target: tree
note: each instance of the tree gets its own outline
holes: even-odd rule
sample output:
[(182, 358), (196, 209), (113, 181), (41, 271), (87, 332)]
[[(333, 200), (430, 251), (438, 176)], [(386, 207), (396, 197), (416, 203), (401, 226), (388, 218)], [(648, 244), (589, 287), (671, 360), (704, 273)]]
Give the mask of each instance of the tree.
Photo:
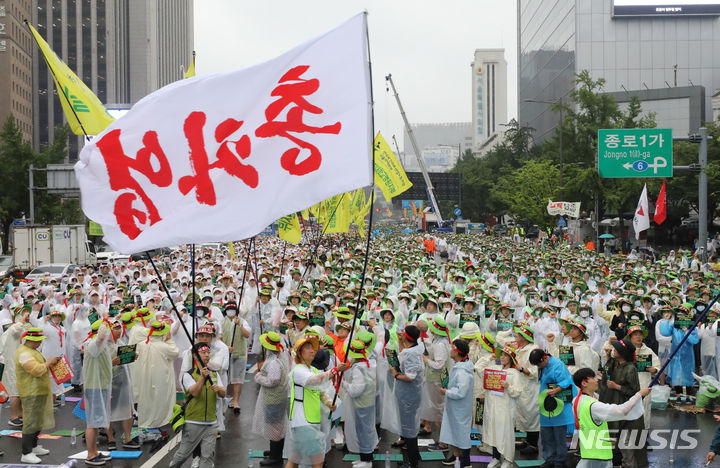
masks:
[[(7, 242), (10, 226), (15, 218), (29, 217), (29, 168), (31, 164), (38, 168), (44, 168), (47, 164), (60, 163), (64, 160), (69, 132), (68, 126), (56, 129), (54, 142), (41, 152), (35, 152), (28, 141), (23, 141), (22, 135), (12, 114), (4, 123), (0, 132), (0, 165), (3, 169), (0, 173), (0, 223), (4, 237), (4, 245), (7, 249)], [(85, 220), (76, 199), (63, 200), (59, 195), (48, 194), (43, 191), (35, 191), (35, 223), (42, 224), (73, 223), (81, 223)], [(46, 186), (46, 174), (42, 171), (34, 172), (34, 186)]]
[(519, 169), (501, 179), (493, 188), (494, 196), (507, 205), (509, 214), (516, 219), (528, 219), (535, 224), (544, 227), (553, 225), (554, 217), (548, 214), (547, 209), (548, 200), (555, 198), (559, 188), (559, 168), (552, 161), (539, 159), (525, 161)]
[(451, 172), (458, 172), (462, 174), (461, 188), (462, 192), (462, 201), (460, 205), (465, 217), (469, 219), (484, 220), (491, 216), (500, 216), (506, 213), (507, 205), (493, 194), (493, 188), (497, 182), (521, 166), (522, 162), (539, 156), (539, 148), (531, 145), (531, 136), (533, 129), (520, 126), (518, 122), (513, 119), (508, 124), (503, 140), (491, 150), (483, 158), (475, 158), (466, 154), (456, 165)]

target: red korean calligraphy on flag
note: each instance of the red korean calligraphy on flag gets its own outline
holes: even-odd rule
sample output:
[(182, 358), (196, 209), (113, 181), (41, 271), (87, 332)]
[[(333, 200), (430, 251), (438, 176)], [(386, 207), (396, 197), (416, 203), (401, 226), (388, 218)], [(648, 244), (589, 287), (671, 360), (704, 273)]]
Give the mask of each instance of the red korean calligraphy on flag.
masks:
[(105, 242), (117, 251), (132, 253), (168, 245), (207, 242), (225, 242), (254, 236), (275, 220), (338, 194), (372, 184), (372, 133), (366, 14), (361, 14), (325, 34), (311, 40), (270, 61), (239, 71), (192, 77), (169, 85), (147, 96), (83, 148), (75, 169), (81, 190), (85, 215), (102, 225)]

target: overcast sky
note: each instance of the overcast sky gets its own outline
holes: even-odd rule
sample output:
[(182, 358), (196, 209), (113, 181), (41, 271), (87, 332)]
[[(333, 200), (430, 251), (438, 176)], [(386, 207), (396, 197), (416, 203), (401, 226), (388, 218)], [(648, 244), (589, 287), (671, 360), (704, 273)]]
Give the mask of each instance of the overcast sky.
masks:
[(375, 103), (375, 127), (389, 140), (394, 133), (402, 149), (403, 122), (393, 96), (385, 90), (385, 75), (391, 73), (409, 120), (414, 123), (471, 122), (471, 64), (476, 48), (504, 48), (508, 67), (508, 118), (515, 118), (517, 113), (516, 52), (516, 2), (511, 0), (378, 0), (350, 1), (346, 0), (266, 1), (232, 0), (194, 0), (196, 67), (197, 74), (230, 71), (263, 62), (284, 52), (304, 41), (333, 28), (363, 10), (368, 10), (369, 32)]

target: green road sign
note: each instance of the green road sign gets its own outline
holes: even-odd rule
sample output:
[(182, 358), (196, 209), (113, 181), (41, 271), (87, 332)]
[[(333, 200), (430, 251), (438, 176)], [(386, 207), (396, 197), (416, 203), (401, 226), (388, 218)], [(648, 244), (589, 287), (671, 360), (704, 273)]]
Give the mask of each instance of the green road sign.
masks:
[(672, 177), (672, 129), (598, 129), (598, 166), (600, 176), (606, 178), (661, 178)]

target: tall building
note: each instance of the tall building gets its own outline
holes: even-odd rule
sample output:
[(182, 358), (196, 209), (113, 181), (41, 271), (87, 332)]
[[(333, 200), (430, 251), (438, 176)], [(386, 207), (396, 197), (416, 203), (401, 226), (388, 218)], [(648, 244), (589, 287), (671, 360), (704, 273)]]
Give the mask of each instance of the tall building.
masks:
[[(181, 68), (190, 64), (193, 46), (193, 0), (188, 0), (33, 0), (32, 20), (38, 31), (58, 55), (108, 107), (128, 107), (146, 95), (182, 77)], [(39, 51), (36, 47), (33, 56), (33, 71), (34, 145), (38, 150), (54, 140), (54, 128), (66, 122), (52, 77)], [(69, 155), (71, 160), (76, 159), (84, 137), (71, 137)]]
[(32, 11), (31, 0), (0, 0), (0, 84), (0, 124), (1, 126), (12, 113), (25, 140), (30, 141), (32, 137), (33, 124), (32, 117), (32, 51), (33, 46), (31, 34), (23, 20), (29, 17)]
[[(559, 119), (548, 103), (567, 98), (574, 86), (573, 81), (575, 74), (582, 70), (588, 70), (594, 79), (605, 78), (605, 90), (619, 96), (643, 93), (651, 99), (643, 103), (643, 110), (657, 112), (657, 124), (674, 128), (678, 133), (695, 130), (695, 122), (712, 119), (712, 94), (720, 85), (720, 61), (716, 52), (720, 41), (719, 2), (676, 1), (614, 0), (517, 0), (518, 58), (518, 111), (520, 124), (534, 128), (536, 141), (542, 141), (552, 136)], [(685, 124), (679, 123), (678, 115), (686, 115)], [(699, 93), (685, 88), (702, 88)]]
[[(451, 123), (424, 123), (411, 125), (418, 148), (429, 171), (436, 172), (443, 172), (452, 168), (455, 164), (460, 153), (464, 154), (468, 149), (472, 149), (472, 128), (470, 122), (453, 122)], [(406, 171), (420, 171), (419, 165), (411, 142), (408, 133), (404, 129), (403, 147), (404, 153), (400, 155), (400, 161)], [(392, 142), (388, 141), (392, 147)]]
[(472, 81), (472, 102), (473, 128), (472, 141), (474, 150), (478, 149), (481, 143), (497, 132), (502, 130), (501, 125), (507, 124), (507, 63), (504, 57), (504, 49), (475, 49), (474, 60), (471, 65)]

